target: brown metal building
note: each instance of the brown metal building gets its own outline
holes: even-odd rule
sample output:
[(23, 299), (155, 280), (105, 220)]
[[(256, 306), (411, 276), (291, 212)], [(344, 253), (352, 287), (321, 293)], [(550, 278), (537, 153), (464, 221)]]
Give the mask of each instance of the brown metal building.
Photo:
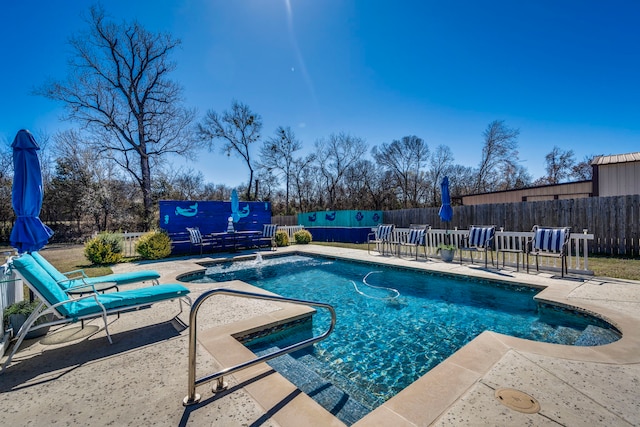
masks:
[(602, 197), (640, 194), (640, 152), (626, 154), (603, 156), (599, 156), (595, 157), (591, 164), (593, 169), (593, 179), (594, 196)]
[(526, 201), (537, 201), (594, 197), (604, 197), (640, 194), (640, 152), (626, 154), (602, 156), (596, 156), (591, 163), (593, 170), (592, 180), (540, 186), (496, 192), (468, 195), (460, 197), (462, 205), (473, 205), (507, 203), (514, 203)]

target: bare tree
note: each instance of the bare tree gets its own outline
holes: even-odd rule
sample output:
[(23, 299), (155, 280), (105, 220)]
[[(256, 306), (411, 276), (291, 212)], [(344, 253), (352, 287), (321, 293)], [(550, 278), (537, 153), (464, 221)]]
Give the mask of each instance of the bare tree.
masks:
[(438, 145), (430, 160), (430, 167), (428, 173), (428, 179), (431, 185), (431, 205), (435, 206), (439, 205), (441, 201), (440, 194), (440, 184), (443, 178), (449, 171), (453, 165), (454, 157), (449, 147), (444, 145)]
[(577, 163), (572, 167), (570, 177), (577, 180), (591, 180), (593, 173), (593, 168), (591, 164), (596, 155), (588, 155), (583, 158), (583, 160)]
[(520, 164), (513, 162), (503, 163), (501, 169), (500, 178), (496, 183), (495, 191), (505, 191), (507, 190), (524, 188), (531, 185), (532, 179), (526, 168)]
[(394, 140), (389, 144), (383, 143), (379, 150), (377, 146), (372, 149), (372, 155), (379, 165), (385, 167), (391, 172), (395, 182), (401, 193), (403, 201), (403, 207), (417, 207), (419, 204), (420, 189), (423, 178), (423, 170), (428, 159), (429, 153), (428, 145), (422, 139), (415, 136), (406, 136), (398, 140)]
[(220, 139), (224, 141), (220, 151), (230, 156), (233, 152), (243, 159), (249, 169), (249, 180), (246, 190), (246, 200), (251, 200), (251, 190), (253, 186), (254, 174), (254, 166), (252, 162), (250, 149), (253, 143), (260, 139), (260, 132), (262, 128), (262, 120), (260, 115), (253, 113), (247, 105), (233, 100), (231, 110), (224, 111), (221, 115), (211, 110), (207, 112), (203, 122), (198, 125), (198, 132), (201, 138), (210, 143), (210, 150), (213, 146), (213, 139)]
[(89, 32), (71, 38), (70, 43), (73, 53), (68, 77), (66, 81), (48, 83), (37, 92), (51, 99), (62, 101), (67, 108), (66, 118), (80, 123), (89, 134), (85, 141), (100, 155), (110, 159), (123, 168), (139, 185), (143, 200), (143, 228), (148, 229), (153, 226), (152, 167), (169, 154), (190, 155), (196, 146), (189, 129), (196, 112), (182, 107), (182, 87), (167, 78), (169, 73), (175, 69), (175, 64), (169, 60), (170, 54), (180, 45), (180, 41), (167, 34), (153, 34), (136, 22), (117, 24), (106, 20), (104, 11), (99, 7), (92, 7), (87, 21)]
[(116, 228), (122, 225), (121, 212), (129, 210), (126, 205), (130, 202), (131, 198), (128, 193), (123, 193), (121, 177), (116, 173), (113, 163), (97, 160), (92, 149), (81, 143), (82, 138), (78, 132), (73, 130), (69, 130), (54, 135), (56, 162), (55, 172), (51, 180), (50, 191), (45, 193), (45, 199), (43, 206), (50, 215), (55, 212), (55, 220), (66, 219), (75, 221), (78, 235), (83, 235), (82, 223), (86, 221), (93, 223), (93, 231), (104, 231), (109, 229), (110, 224), (116, 224)]
[(280, 171), (285, 181), (285, 215), (289, 215), (289, 205), (290, 185), (292, 178), (292, 171), (294, 164), (294, 153), (302, 148), (301, 142), (295, 138), (295, 135), (289, 127), (279, 127), (275, 132), (275, 136), (268, 139), (264, 142), (260, 152), (261, 159), (260, 166), (270, 172), (276, 171)]
[(15, 217), (15, 214), (12, 208), (12, 197), (13, 167), (11, 142), (4, 137), (0, 141), (0, 222), (0, 239), (8, 241), (12, 223)]
[(519, 134), (519, 130), (510, 128), (505, 125), (503, 121), (497, 120), (490, 123), (483, 134), (484, 138), (484, 145), (482, 151), (482, 156), (476, 174), (475, 181), (474, 192), (478, 193), (490, 191), (494, 189), (493, 183), (497, 182), (499, 178), (499, 167), (508, 164), (515, 164), (518, 158), (517, 145), (517, 141)]
[(547, 173), (546, 180), (546, 184), (557, 184), (563, 181), (571, 174), (573, 166), (575, 165), (574, 150), (563, 150), (555, 145), (551, 151), (545, 157), (546, 169)]
[(316, 156), (316, 161), (328, 200), (322, 204), (324, 208), (333, 208), (338, 190), (340, 185), (349, 183), (343, 183), (346, 171), (365, 154), (367, 150), (367, 146), (363, 139), (351, 136), (344, 133), (330, 135), (327, 139), (318, 140), (315, 144)]
[(186, 169), (180, 168), (177, 170), (172, 169), (160, 171), (156, 174), (156, 178), (154, 182), (154, 199), (193, 200), (197, 200), (202, 199), (205, 191), (204, 175), (199, 171), (195, 171), (192, 169)]
[[(291, 181), (297, 204), (298, 209), (301, 213), (311, 208), (310, 201), (313, 189), (314, 180), (312, 179), (314, 170), (315, 154), (312, 153), (302, 158), (295, 159), (292, 168), (292, 181)], [(296, 203), (294, 199), (294, 204)]]

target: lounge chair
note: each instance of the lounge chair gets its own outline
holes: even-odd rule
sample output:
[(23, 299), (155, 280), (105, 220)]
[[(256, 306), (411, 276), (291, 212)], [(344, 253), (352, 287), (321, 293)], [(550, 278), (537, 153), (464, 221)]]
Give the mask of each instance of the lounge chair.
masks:
[(259, 247), (269, 247), (272, 251), (277, 250), (277, 244), (275, 238), (276, 233), (278, 228), (278, 224), (263, 224), (263, 231), (261, 235), (257, 239)]
[(406, 236), (406, 239), (398, 243), (398, 256), (400, 256), (401, 248), (405, 247), (409, 248), (409, 254), (411, 254), (412, 248), (415, 248), (415, 259), (418, 260), (418, 255), (419, 247), (422, 246), (425, 254), (425, 259), (427, 258), (426, 247), (426, 235), (429, 225), (417, 225), (411, 224), (409, 232)]
[(460, 263), (462, 263), (462, 256), (464, 251), (469, 251), (472, 264), (473, 264), (473, 252), (485, 252), (485, 268), (488, 268), (488, 253), (491, 252), (492, 261), (492, 265), (494, 265), (493, 252), (493, 246), (495, 234), (495, 226), (471, 226), (470, 228), (468, 237), (462, 239), (461, 247), (459, 247), (460, 253)]
[(64, 290), (81, 286), (93, 285), (98, 283), (113, 282), (116, 289), (119, 290), (118, 286), (135, 283), (149, 281), (154, 285), (158, 285), (158, 279), (161, 277), (159, 273), (153, 270), (146, 270), (134, 272), (112, 274), (96, 277), (88, 277), (83, 270), (76, 270), (64, 273), (60, 272), (51, 264), (38, 252), (30, 252), (33, 258)]
[(367, 241), (368, 251), (369, 255), (371, 251), (370, 247), (371, 243), (376, 245), (376, 250), (380, 253), (384, 255), (384, 250), (385, 246), (389, 247), (390, 252), (391, 250), (393, 232), (395, 227), (394, 224), (379, 224), (374, 232), (368, 234)]
[(571, 227), (544, 227), (535, 225), (532, 230), (534, 235), (530, 243), (530, 248), (527, 254), (527, 272), (529, 272), (529, 255), (534, 255), (536, 258), (536, 270), (539, 271), (539, 256), (560, 258), (561, 262), (561, 276), (563, 278), (568, 269), (567, 265), (568, 245)]
[[(178, 299), (180, 303), (180, 312), (182, 312), (182, 297), (191, 305), (191, 301), (188, 295), (190, 289), (178, 284), (166, 284), (103, 294), (92, 292), (78, 298), (72, 298), (36, 261), (31, 254), (26, 253), (9, 261), (9, 267), (19, 274), (41, 302), (37, 309), (30, 315), (17, 333), (17, 340), (10, 355), (3, 365), (1, 373), (5, 371), (26, 335), (29, 331), (49, 326), (69, 323), (101, 317), (103, 318), (108, 341), (113, 343), (108, 329), (107, 315), (120, 313), (147, 306), (160, 301)], [(54, 318), (36, 325), (36, 320), (52, 313)]]

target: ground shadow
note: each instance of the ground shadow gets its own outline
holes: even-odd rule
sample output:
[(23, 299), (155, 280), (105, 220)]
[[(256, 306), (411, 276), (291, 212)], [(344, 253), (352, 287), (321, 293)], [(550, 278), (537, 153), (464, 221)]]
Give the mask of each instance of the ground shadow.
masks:
[[(83, 365), (95, 361), (180, 336), (179, 331), (176, 327), (175, 320), (171, 320), (140, 328), (129, 330), (112, 335), (113, 344), (109, 344), (107, 337), (90, 340), (86, 338), (76, 343), (56, 348), (46, 349), (39, 354), (21, 357), (22, 345), (15, 356), (11, 364), (0, 377), (0, 392), (7, 392), (29, 387), (61, 377)], [(43, 379), (37, 380), (42, 375)]]

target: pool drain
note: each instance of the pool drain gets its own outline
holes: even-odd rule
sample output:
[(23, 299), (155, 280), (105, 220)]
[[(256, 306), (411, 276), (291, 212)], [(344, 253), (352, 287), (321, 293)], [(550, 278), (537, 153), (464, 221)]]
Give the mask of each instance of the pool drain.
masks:
[(508, 388), (502, 388), (495, 391), (495, 396), (498, 401), (509, 408), (516, 411), (529, 414), (537, 413), (540, 409), (540, 405), (536, 399), (529, 395), (519, 390)]

